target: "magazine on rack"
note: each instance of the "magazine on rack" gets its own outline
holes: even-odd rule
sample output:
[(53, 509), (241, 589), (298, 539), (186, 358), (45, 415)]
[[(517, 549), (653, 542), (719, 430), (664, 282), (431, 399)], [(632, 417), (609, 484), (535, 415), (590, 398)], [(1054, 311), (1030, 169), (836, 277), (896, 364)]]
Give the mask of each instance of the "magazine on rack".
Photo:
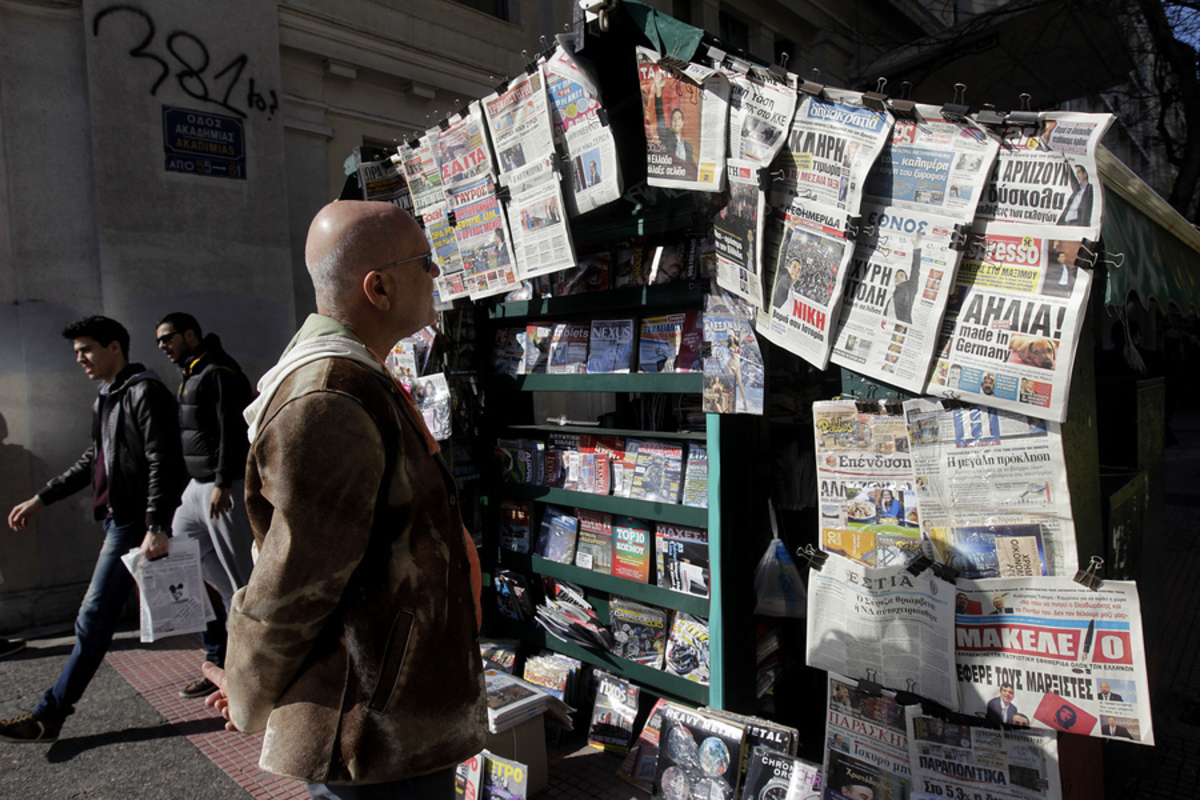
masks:
[(644, 440), (639, 444), (630, 498), (673, 504), (678, 503), (683, 464), (683, 446), (675, 443)]
[(684, 612), (676, 612), (673, 616), (665, 650), (664, 671), (703, 685), (708, 685), (710, 677), (709, 625), (707, 620)]
[(822, 800), (822, 774), (820, 766), (789, 754), (777, 752), (762, 745), (753, 746), (747, 743), (748, 763), (744, 778), (742, 797), (746, 800)]
[(649, 583), (651, 555), (653, 551), (652, 531), (649, 523), (643, 520), (625, 516), (614, 516), (614, 542), (612, 574), (617, 577), (633, 580), (640, 583)]
[(451, 400), (449, 387), (444, 374), (440, 372), (414, 379), (412, 383), (412, 396), (427, 428), (435, 440), (444, 441), (450, 438), (452, 434)]
[(617, 771), (617, 776), (648, 793), (652, 792), (659, 748), (662, 714), (668, 701), (662, 698), (658, 698), (651, 710), (636, 741)]
[(708, 502), (708, 457), (706, 445), (693, 442), (688, 444), (687, 457), (681, 503), (683, 505), (692, 507), (707, 508)]
[(528, 323), (525, 329), (525, 347), (524, 374), (533, 374), (546, 373), (549, 362), (549, 351), (555, 323)]
[(592, 746), (607, 752), (628, 753), (634, 736), (634, 723), (637, 715), (640, 689), (636, 684), (605, 671), (596, 670), (596, 695), (588, 732), (588, 743)]
[(579, 522), (579, 529), (575, 560), (576, 566), (603, 574), (611, 574), (613, 555), (613, 520), (610, 514), (583, 509), (575, 509)]
[(532, 510), (530, 501), (505, 498), (500, 500), (500, 544), (501, 548), (519, 553), (530, 553), (532, 540)]
[(703, 410), (708, 413), (741, 413), (762, 414), (764, 405), (765, 370), (762, 353), (752, 327), (753, 311), (743, 301), (725, 292), (715, 292), (706, 296), (703, 332), (706, 356), (704, 360)]
[(493, 372), (497, 375), (515, 375), (524, 374), (526, 327), (503, 327), (497, 329), (493, 353)]
[(566, 564), (572, 563), (574, 558), (578, 526), (578, 519), (565, 511), (554, 506), (547, 505), (543, 513), (537, 543), (534, 553), (549, 560)]
[(737, 796), (739, 775), (745, 732), (742, 726), (669, 702), (664, 709), (661, 733), (663, 740), (659, 750), (655, 778), (657, 796), (665, 798), (732, 798)]
[(668, 65), (661, 63), (661, 54), (639, 45), (636, 54), (647, 148), (647, 182), (652, 186), (718, 193), (724, 188), (729, 82), (720, 71), (694, 63)]
[(657, 669), (662, 668), (666, 642), (667, 610), (646, 605), (614, 595), (610, 605), (611, 628), (614, 642), (610, 650), (616, 656)]
[(481, 754), (483, 761), (479, 781), (481, 794), (478, 800), (530, 800), (529, 790), (530, 772), (527, 766), (515, 760), (497, 755), (485, 749)]
[(550, 277), (551, 295), (558, 297), (602, 291), (610, 289), (609, 253), (599, 253), (579, 257), (576, 265), (553, 273)]
[(635, 330), (635, 319), (608, 319), (606, 320), (593, 320), (591, 325), (587, 363), (587, 372), (592, 374), (615, 373), (629, 373), (633, 362)]
[(547, 373), (554, 374), (580, 374), (587, 371), (590, 326), (585, 322), (561, 322), (553, 325), (549, 347)]
[(657, 583), (659, 587), (700, 597), (709, 597), (709, 559), (708, 536), (706, 530), (659, 522), (655, 528)]
[(680, 344), (686, 316), (683, 312), (670, 314), (646, 317), (642, 319), (640, 336), (638, 346), (639, 371), (649, 373), (662, 373), (675, 371), (675, 363), (680, 351)]

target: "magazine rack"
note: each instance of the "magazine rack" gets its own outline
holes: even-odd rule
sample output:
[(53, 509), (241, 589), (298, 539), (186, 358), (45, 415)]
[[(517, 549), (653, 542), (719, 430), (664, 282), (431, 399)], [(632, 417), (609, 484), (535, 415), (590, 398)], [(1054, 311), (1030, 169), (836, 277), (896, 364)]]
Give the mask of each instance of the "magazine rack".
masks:
[[(707, 686), (597, 650), (562, 641), (539, 628), (498, 617), (488, 627), (502, 635), (517, 637), (628, 678), (651, 693), (738, 711), (752, 711), (754, 695), (754, 651), (752, 571), (744, 556), (755, 548), (739, 548), (728, 533), (748, 517), (739, 500), (750, 504), (753, 489), (733, 486), (739, 476), (723, 468), (725, 463), (743, 464), (740, 476), (744, 481), (758, 419), (706, 414), (702, 431), (682, 432), (532, 423), (532, 395), (536, 392), (603, 392), (616, 394), (619, 406), (628, 395), (700, 394), (701, 373), (631, 374), (542, 374), (492, 377), (487, 405), (495, 437), (545, 438), (551, 433), (586, 433), (706, 444), (708, 453), (708, 508), (702, 508), (538, 486), (497, 483), (494, 496), (591, 510), (708, 530), (710, 598), (700, 598), (656, 586), (652, 564), (650, 583), (643, 583), (500, 548), (495, 540), (484, 540), (491, 564), (524, 573), (558, 578), (580, 585), (605, 625), (609, 622), (609, 599), (614, 596), (706, 618), (709, 622), (710, 682)], [(682, 282), (522, 302), (499, 303), (489, 316), (494, 328), (539, 319), (579, 320), (617, 313), (639, 317), (701, 307), (707, 284)]]

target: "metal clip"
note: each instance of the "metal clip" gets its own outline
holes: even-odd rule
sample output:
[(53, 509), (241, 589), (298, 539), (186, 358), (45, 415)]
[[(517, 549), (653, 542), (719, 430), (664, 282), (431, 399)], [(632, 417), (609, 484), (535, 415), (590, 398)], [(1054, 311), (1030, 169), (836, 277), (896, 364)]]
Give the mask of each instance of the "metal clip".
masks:
[(953, 101), (943, 105), (940, 112), (945, 120), (955, 122), (965, 122), (969, 111), (969, 107), (965, 102), (965, 93), (966, 85), (962, 83), (956, 83), (954, 86), (955, 92)]
[(1102, 587), (1103, 581), (1100, 577), (1099, 573), (1104, 563), (1102, 558), (1096, 555), (1092, 555), (1087, 569), (1077, 571), (1074, 581), (1093, 591), (1097, 591)]
[(802, 562), (807, 562), (810, 568), (817, 571), (821, 571), (830, 554), (817, 550), (812, 544), (808, 544), (801, 548), (797, 548), (796, 553), (797, 559)]

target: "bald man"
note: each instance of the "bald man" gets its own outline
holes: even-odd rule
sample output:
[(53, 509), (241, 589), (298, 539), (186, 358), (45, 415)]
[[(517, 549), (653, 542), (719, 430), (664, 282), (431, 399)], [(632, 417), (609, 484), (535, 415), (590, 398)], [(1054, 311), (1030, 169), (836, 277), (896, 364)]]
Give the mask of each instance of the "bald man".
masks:
[(320, 210), (309, 229), (305, 258), (316, 292), (318, 314), (310, 315), (277, 364), (259, 381), (260, 396), (246, 411), (251, 441), (246, 478), (246, 504), (259, 553), (248, 585), (233, 597), (225, 672), (208, 663), (204, 673), (221, 688), (207, 700), (226, 716), (228, 728), (251, 732), (267, 729), (259, 764), (264, 770), (305, 780), (313, 798), (453, 798), (453, 767), (484, 748), (486, 708), (477, 637), (477, 557), (464, 534), (451, 474), (407, 393), (390, 379), (382, 361), (396, 341), (434, 322), (433, 281), (438, 273), (422, 230), (402, 209), (382, 202), (339, 201)]

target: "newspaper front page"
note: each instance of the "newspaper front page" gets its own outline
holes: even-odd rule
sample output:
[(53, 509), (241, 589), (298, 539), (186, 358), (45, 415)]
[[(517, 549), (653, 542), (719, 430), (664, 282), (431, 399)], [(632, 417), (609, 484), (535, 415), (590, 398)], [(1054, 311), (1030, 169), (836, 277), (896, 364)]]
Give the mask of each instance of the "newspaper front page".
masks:
[(507, 227), (503, 205), (497, 196), (491, 175), (484, 175), (473, 183), (456, 184), (448, 190), (449, 206), (455, 217), (454, 232), (468, 292), (473, 300), (510, 291), (520, 285)]
[(403, 173), (389, 157), (383, 160), (361, 162), (358, 166), (358, 180), (363, 193), (363, 200), (389, 202), (411, 214), (414, 209), (411, 195), (408, 189)]
[(874, 793), (875, 800), (889, 797), (897, 800), (908, 797), (912, 783), (906, 720), (906, 708), (898, 703), (894, 692), (887, 690), (874, 694), (858, 689), (858, 681), (830, 673), (828, 677), (828, 692), (824, 770), (827, 785), (833, 791), (840, 791), (846, 784), (838, 782), (853, 772), (867, 779), (870, 785), (879, 790)]
[(169, 636), (201, 632), (216, 616), (207, 594), (201, 572), (199, 543), (189, 538), (172, 539), (168, 555), (154, 560), (147, 560), (139, 549), (132, 549), (122, 557), (122, 561), (133, 576), (139, 591), (140, 639), (142, 643), (150, 643)]
[(423, 215), (429, 207), (445, 201), (440, 169), (434, 157), (429, 134), (424, 134), (414, 141), (403, 143), (398, 147), (397, 151), (403, 173), (412, 199), (414, 215)]
[(1062, 800), (1056, 735), (1040, 731), (978, 727), (949, 722), (921, 713), (919, 707), (912, 707), (908, 716), (908, 733), (913, 779), (911, 799), (926, 798), (937, 800)]
[(537, 64), (532, 72), (526, 72), (508, 82), (506, 90), (501, 93), (494, 92), (484, 97), (481, 102), (486, 117), (499, 175), (504, 176), (553, 153), (553, 134), (544, 78), (541, 67)]
[(871, 681), (890, 688), (907, 690), (957, 710), (959, 704), (954, 662), (954, 586), (927, 570), (915, 576), (902, 566), (880, 569), (865, 567), (832, 553), (820, 570), (810, 568), (807, 625), (807, 664), (812, 667)]
[(1060, 426), (1056, 423), (980, 406), (956, 404), (949, 408), (938, 400), (916, 399), (904, 402), (921, 526), (924, 537), (931, 542), (935, 559), (950, 566), (965, 578), (1073, 576), (1077, 569), (1076, 541)]
[(574, 217), (618, 200), (623, 190), (621, 173), (614, 137), (602, 109), (599, 87), (588, 63), (560, 44), (544, 66), (554, 136), (570, 167), (570, 178), (566, 183), (565, 197), (569, 216)]
[(454, 229), (449, 223), (447, 202), (443, 201), (426, 207), (422, 216), (425, 233), (439, 266), (439, 275), (435, 282), (435, 286), (441, 299), (447, 301), (469, 294), (469, 288)]
[(730, 83), (729, 121), (729, 151), (731, 158), (748, 161), (763, 166), (769, 165), (783, 147), (797, 104), (797, 76), (788, 72), (785, 80), (781, 80), (767, 70), (732, 59), (733, 66), (725, 71)]
[(1065, 576), (957, 581), (956, 656), (963, 713), (1011, 724), (1089, 736), (1119, 739), (1149, 745), (1154, 743), (1139, 599), (1135, 582), (1106, 580), (1096, 592)]
[(904, 415), (899, 407), (861, 407), (852, 399), (813, 402), (821, 548), (868, 567), (888, 567), (904, 565), (920, 555), (921, 537), (913, 467)]
[(1019, 227), (1058, 228), (1054, 238), (1098, 241), (1103, 213), (1103, 193), (1096, 161), (1096, 151), (1114, 118), (1110, 113), (1090, 114), (1072, 112), (1043, 112), (1037, 125), (1028, 126), (1008, 125), (999, 130), (1002, 143), (991, 177), (977, 210), (977, 221), (989, 230), (996, 224)]
[(872, 231), (857, 242), (849, 263), (831, 356), (832, 362), (872, 379), (918, 394), (924, 386), (939, 340), (940, 324), (952, 290), (961, 253), (950, 246), (954, 228), (947, 220), (913, 212), (864, 204), (864, 221)]
[(1060, 238), (1056, 228), (1028, 228), (1013, 234), (1000, 225), (971, 236), (957, 272), (953, 292), (947, 303), (937, 354), (924, 394), (954, 398), (1061, 422), (1066, 418), (1070, 379), (1092, 278), (1091, 271), (1075, 265), (1083, 249), (1080, 241)]
[(719, 70), (693, 63), (668, 66), (656, 51), (639, 46), (636, 51), (647, 148), (647, 183), (651, 186), (718, 193), (724, 188), (729, 82)]
[(765, 198), (760, 186), (760, 164), (752, 161), (731, 158), (726, 163), (729, 194), (728, 202), (713, 220), (713, 233), (717, 265), (717, 284), (726, 290), (753, 303), (756, 308), (763, 304), (762, 257), (762, 232), (765, 208)]
[(501, 181), (507, 184), (511, 192), (508, 208), (509, 219), (513, 221), (512, 230), (518, 268), (518, 277), (523, 280), (575, 266), (576, 260), (558, 175), (550, 158), (542, 157), (517, 170), (501, 176)]

